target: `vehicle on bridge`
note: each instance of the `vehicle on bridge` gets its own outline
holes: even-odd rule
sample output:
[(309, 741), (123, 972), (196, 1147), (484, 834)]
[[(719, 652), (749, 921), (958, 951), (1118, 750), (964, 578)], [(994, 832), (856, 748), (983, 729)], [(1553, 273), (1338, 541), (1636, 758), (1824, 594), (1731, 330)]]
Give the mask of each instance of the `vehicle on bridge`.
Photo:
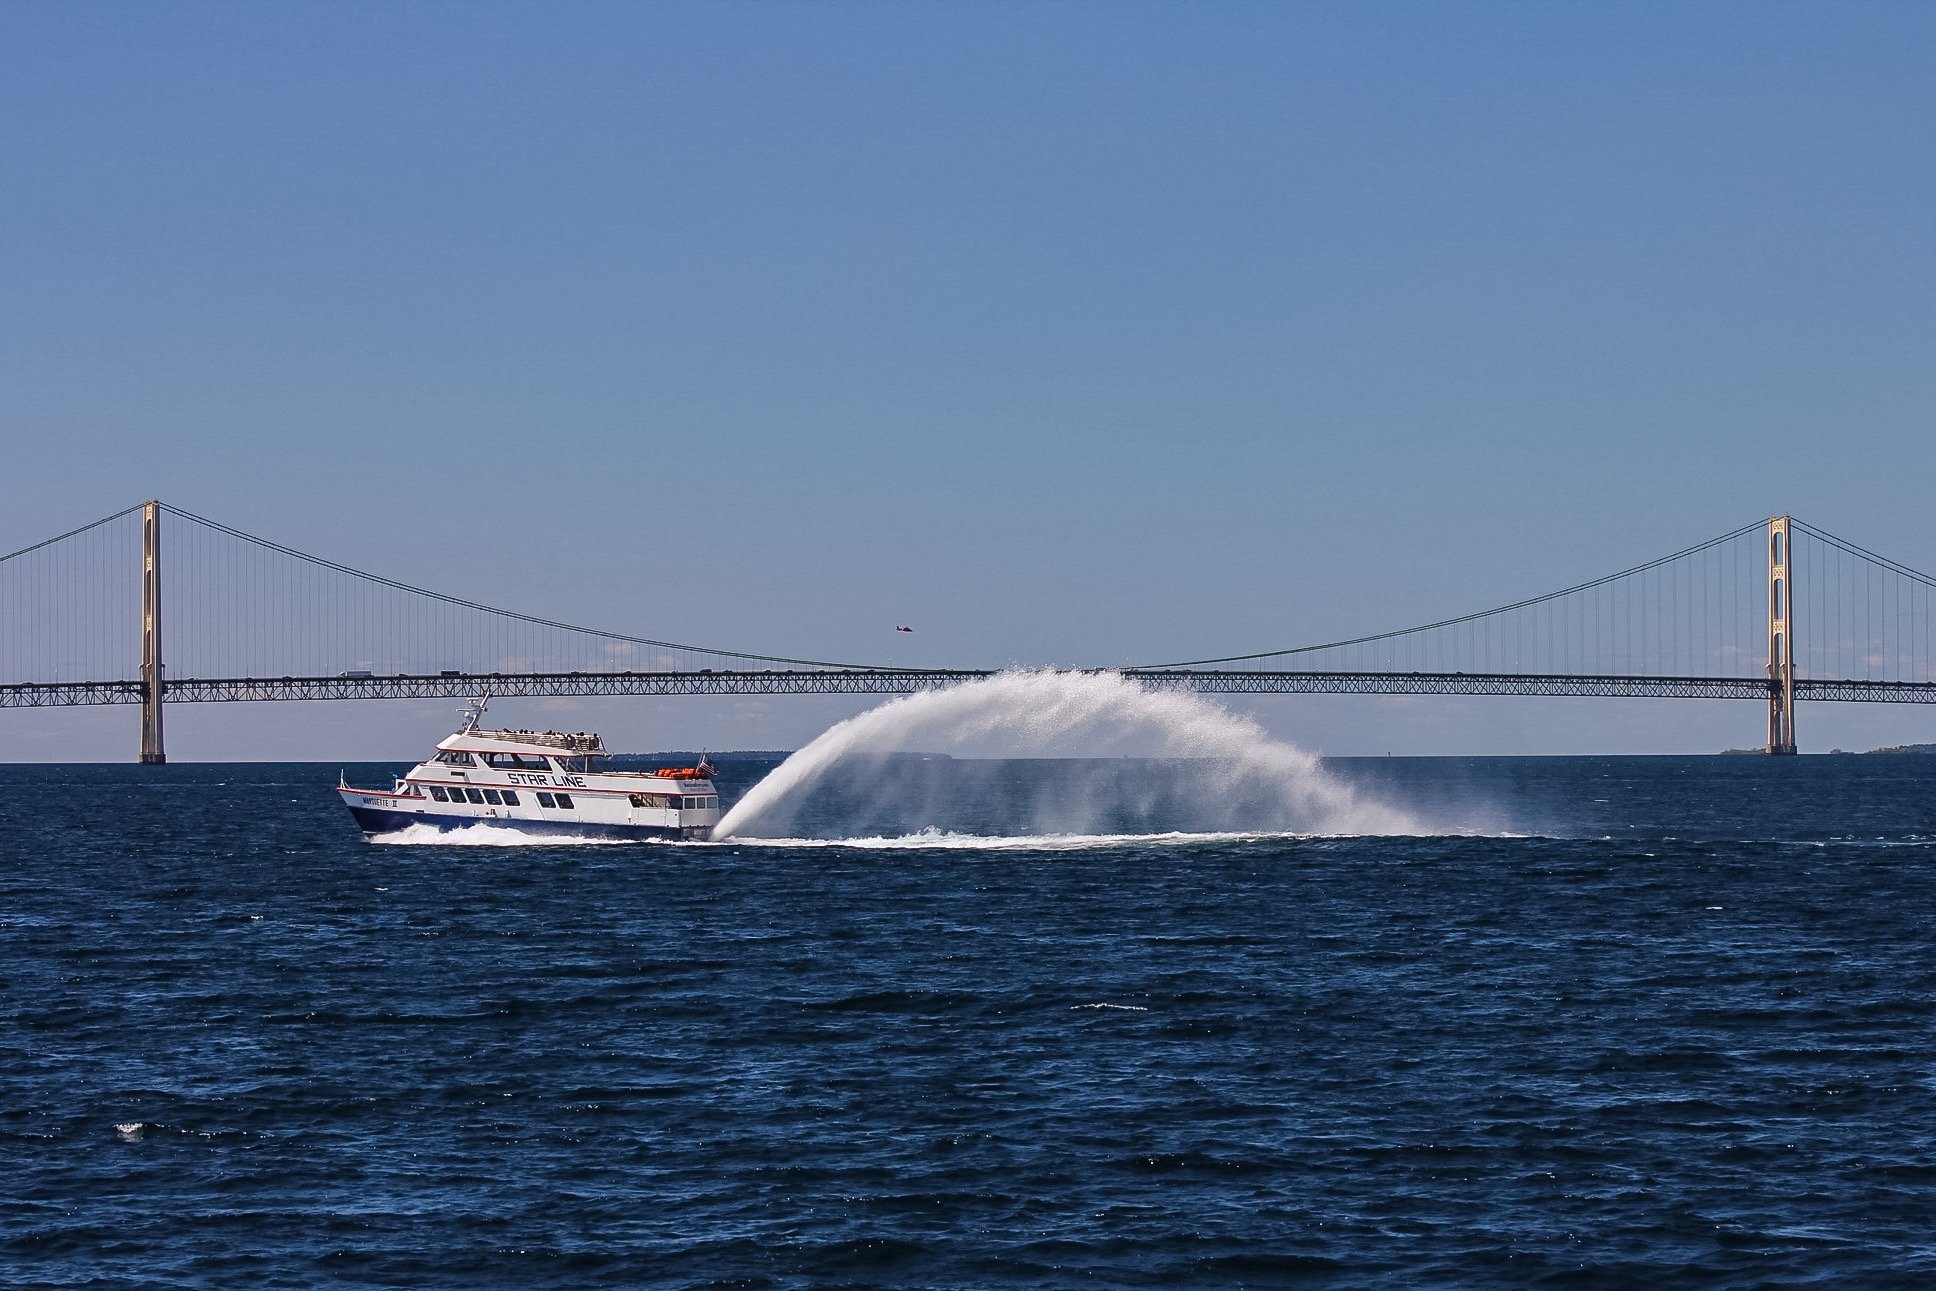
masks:
[(649, 771), (611, 771), (602, 738), (595, 733), (480, 729), (485, 699), (469, 706), (463, 727), (437, 744), (438, 753), (396, 780), (392, 790), (362, 789), (339, 783), (338, 793), (367, 838), (374, 838), (420, 826), (446, 831), (481, 825), (511, 830), (540, 841), (547, 837), (635, 840), (688, 840), (708, 838), (721, 816), (711, 761), (703, 756), (696, 766)]

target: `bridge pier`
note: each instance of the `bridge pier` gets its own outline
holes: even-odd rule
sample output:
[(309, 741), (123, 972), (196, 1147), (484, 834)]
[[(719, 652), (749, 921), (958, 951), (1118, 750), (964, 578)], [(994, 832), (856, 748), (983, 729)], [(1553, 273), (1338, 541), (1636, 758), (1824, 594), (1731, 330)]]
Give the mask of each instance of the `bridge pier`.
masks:
[(1790, 516), (1771, 517), (1768, 523), (1769, 639), (1768, 675), (1770, 680), (1767, 755), (1793, 755), (1797, 753), (1794, 722), (1794, 682), (1792, 616), (1793, 581), (1790, 574), (1793, 551), (1790, 540)]
[(146, 765), (160, 765), (166, 762), (163, 734), (162, 700), (163, 670), (161, 642), (160, 502), (152, 499), (143, 505), (141, 715), (141, 746), (139, 762)]

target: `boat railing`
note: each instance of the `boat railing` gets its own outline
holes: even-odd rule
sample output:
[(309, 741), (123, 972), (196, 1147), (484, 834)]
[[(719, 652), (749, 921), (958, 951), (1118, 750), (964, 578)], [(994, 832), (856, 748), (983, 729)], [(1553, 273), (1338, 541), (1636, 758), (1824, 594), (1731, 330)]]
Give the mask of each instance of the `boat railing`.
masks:
[(479, 730), (469, 733), (481, 737), (502, 739), (508, 741), (539, 745), (587, 754), (604, 755), (606, 751), (601, 736), (591, 733), (563, 733), (551, 731), (501, 729), (497, 730)]

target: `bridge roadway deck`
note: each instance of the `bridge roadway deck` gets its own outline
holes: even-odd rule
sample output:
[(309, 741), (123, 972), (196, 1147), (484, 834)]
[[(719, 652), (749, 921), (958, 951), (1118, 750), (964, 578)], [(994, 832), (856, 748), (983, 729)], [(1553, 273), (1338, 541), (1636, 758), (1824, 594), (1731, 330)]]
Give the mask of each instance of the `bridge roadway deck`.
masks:
[[(630, 695), (905, 694), (995, 675), (992, 670), (825, 670), (567, 673), (418, 674), (386, 676), (168, 679), (163, 686), (166, 703), (297, 700), (464, 698), (487, 690), (493, 697)], [(1772, 683), (1757, 677), (1672, 677), (1455, 672), (1376, 672), (1157, 670), (1112, 670), (1156, 688), (1219, 693), (1277, 693), (1633, 697), (1767, 700)], [(144, 684), (138, 680), (0, 684), (0, 708), (141, 703)], [(1936, 703), (1936, 682), (1871, 681), (1858, 679), (1796, 679), (1797, 699), (1851, 702)]]

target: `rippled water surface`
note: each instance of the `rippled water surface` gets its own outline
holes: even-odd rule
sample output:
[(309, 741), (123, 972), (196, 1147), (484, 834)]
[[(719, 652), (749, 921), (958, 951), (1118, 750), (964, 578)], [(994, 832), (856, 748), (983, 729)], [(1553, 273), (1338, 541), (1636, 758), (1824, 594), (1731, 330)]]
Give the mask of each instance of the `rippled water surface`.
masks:
[[(1004, 794), (1079, 773), (1055, 762), (924, 770), (916, 815), (829, 798), (802, 806), (793, 842), (674, 846), (368, 846), (333, 799), (336, 766), (0, 767), (0, 1280), (15, 1286), (1634, 1286), (1929, 1286), (1936, 1280), (1936, 758), (1370, 760), (1331, 767), (1361, 792), (1443, 828), (1425, 836), (1315, 838), (1219, 831), (1199, 817), (1160, 837), (1036, 837), (1004, 826)], [(726, 766), (729, 799), (768, 767)]]

